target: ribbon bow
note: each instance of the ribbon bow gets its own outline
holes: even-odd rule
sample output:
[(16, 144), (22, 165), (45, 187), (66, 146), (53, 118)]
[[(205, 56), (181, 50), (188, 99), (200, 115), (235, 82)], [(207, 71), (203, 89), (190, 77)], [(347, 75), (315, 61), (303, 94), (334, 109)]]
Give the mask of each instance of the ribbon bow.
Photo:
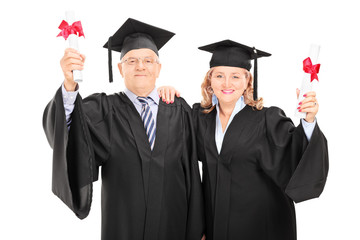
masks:
[(70, 34), (75, 34), (75, 35), (79, 34), (78, 37), (84, 36), (84, 35), (81, 23), (80, 21), (77, 21), (70, 25), (65, 21), (63, 20), (60, 25), (59, 28), (61, 31), (57, 36), (57, 37), (62, 36), (66, 39), (65, 40), (67, 39)]
[(317, 74), (318, 72), (319, 74), (320, 64), (313, 65), (310, 58), (308, 56), (303, 62), (303, 68), (304, 72), (311, 74), (311, 83), (315, 78), (319, 82)]

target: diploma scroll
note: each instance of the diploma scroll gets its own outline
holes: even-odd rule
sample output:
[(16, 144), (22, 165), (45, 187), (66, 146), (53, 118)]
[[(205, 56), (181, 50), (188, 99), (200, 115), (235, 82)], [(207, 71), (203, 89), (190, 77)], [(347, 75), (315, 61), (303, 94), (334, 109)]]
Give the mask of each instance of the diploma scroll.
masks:
[[(78, 35), (76, 34), (70, 34), (68, 37), (67, 41), (69, 47), (75, 49), (79, 51), (78, 39)], [(75, 22), (75, 15), (74, 11), (66, 11), (65, 16), (66, 14), (66, 20), (70, 26), (72, 24)], [(76, 82), (83, 82), (82, 73), (80, 70), (73, 70), (73, 80)]]
[[(305, 93), (315, 90), (319, 82), (316, 74), (314, 70), (306, 71), (304, 68), (304, 73), (303, 78), (301, 85), (299, 97), (297, 101), (297, 105), (296, 107), (295, 116), (301, 118), (306, 118), (306, 112), (300, 112), (297, 108), (299, 105), (299, 103), (303, 101), (305, 97), (304, 96)], [(320, 49), (319, 45), (312, 44), (310, 47), (308, 58), (304, 60), (304, 67), (305, 69), (305, 63), (306, 61), (309, 65), (310, 64), (309, 68), (314, 68), (318, 62), (318, 57)], [(319, 68), (320, 66), (321, 65), (316, 66)], [(316, 75), (316, 78), (313, 77)], [(311, 61), (308, 60), (310, 59)]]

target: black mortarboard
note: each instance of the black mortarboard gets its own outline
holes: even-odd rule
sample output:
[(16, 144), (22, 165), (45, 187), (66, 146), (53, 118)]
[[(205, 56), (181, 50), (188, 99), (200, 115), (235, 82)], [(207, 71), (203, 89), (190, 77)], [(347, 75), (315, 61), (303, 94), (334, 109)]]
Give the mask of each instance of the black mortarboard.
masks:
[(158, 55), (158, 50), (160, 50), (175, 34), (166, 30), (147, 24), (131, 18), (128, 18), (122, 26), (118, 30), (113, 36), (109, 37), (108, 42), (104, 46), (104, 48), (108, 48), (109, 64), (109, 81), (112, 82), (112, 59), (111, 50), (121, 52), (121, 58), (128, 52), (134, 49), (148, 48), (154, 51)]
[(229, 40), (225, 40), (218, 42), (204, 46), (198, 48), (201, 50), (207, 51), (213, 54), (210, 63), (210, 68), (218, 66), (227, 66), (243, 68), (250, 70), (252, 66), (251, 64), (251, 60), (254, 59), (254, 91), (253, 96), (254, 94), (254, 100), (258, 99), (257, 98), (257, 58), (271, 56), (271, 54), (264, 52), (259, 50), (254, 47), (249, 47), (245, 45)]

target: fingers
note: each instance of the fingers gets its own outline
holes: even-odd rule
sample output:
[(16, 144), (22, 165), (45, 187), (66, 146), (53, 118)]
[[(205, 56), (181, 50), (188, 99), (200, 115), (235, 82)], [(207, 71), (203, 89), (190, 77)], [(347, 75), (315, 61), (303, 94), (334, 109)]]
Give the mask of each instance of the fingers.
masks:
[(310, 108), (318, 109), (319, 107), (319, 105), (317, 101), (316, 97), (310, 96), (308, 96), (299, 103), (299, 105), (298, 109), (302, 111), (302, 110)]
[(306, 118), (304, 119), (308, 122), (313, 122), (315, 119), (315, 117), (319, 109), (319, 105), (316, 98), (316, 93), (312, 91), (305, 94), (304, 95), (305, 98), (299, 103), (298, 111), (301, 112), (305, 112), (306, 114)]
[(157, 92), (159, 96), (160, 98), (161, 96), (161, 90), (163, 89), (159, 88), (158, 87)]
[(80, 60), (83, 62), (85, 61), (85, 55), (80, 53), (80, 52), (76, 50), (71, 48), (67, 48), (64, 53), (64, 55), (62, 59), (67, 60), (65, 59), (74, 58)]
[(309, 97), (307, 96), (316, 97), (316, 92), (312, 91), (309, 91), (311, 92), (306, 92), (308, 93), (304, 94), (304, 97)]
[(170, 92), (169, 88), (165, 88), (165, 99), (167, 104), (171, 103), (170, 102)]
[(302, 96), (306, 97), (301, 101), (302, 104), (312, 102), (317, 102), (316, 96), (316, 92), (312, 91), (310, 92), (308, 92)]
[(313, 103), (314, 106), (314, 102), (318, 102), (317, 101), (316, 97), (315, 97), (310, 96), (305, 98), (299, 103), (303, 104), (308, 103)]
[(166, 104), (173, 103), (175, 99), (175, 95), (179, 97), (180, 95), (180, 93), (174, 88), (170, 86), (166, 86), (162, 87), (159, 87), (157, 91), (159, 95), (159, 97), (161, 97), (163, 102), (164, 102), (168, 103)]
[(76, 50), (71, 48), (67, 48), (64, 53), (64, 55), (60, 61), (60, 64), (64, 74), (65, 78), (66, 81), (71, 82), (73, 81), (73, 77), (72, 72), (74, 70), (83, 70), (84, 68), (85, 55), (81, 54)]
[[(75, 58), (67, 58), (69, 59), (65, 59), (63, 63), (63, 64), (65, 67), (78, 66), (83, 67), (84, 65), (83, 61), (79, 59)], [(72, 68), (71, 70), (73, 70)]]
[(161, 89), (161, 97), (163, 102), (167, 101), (166, 100), (166, 97), (164, 89)]
[(177, 90), (175, 90), (175, 95), (178, 97), (180, 97), (180, 92)]
[(297, 99), (299, 99), (300, 90), (298, 88), (296, 89)]
[(310, 102), (301, 104), (298, 108), (301, 112), (317, 112), (319, 107), (319, 104), (316, 102)]
[(81, 59), (82, 57), (82, 62), (84, 63), (86, 58), (85, 55), (81, 54), (80, 55)]
[(172, 103), (174, 102), (175, 94), (175, 89), (171, 89), (170, 92), (170, 100), (169, 98), (171, 104)]
[(79, 51), (73, 48), (66, 48), (65, 51), (66, 54), (68, 52), (79, 53)]
[(165, 92), (163, 88), (158, 88), (158, 91), (157, 89), (159, 96), (164, 103), (166, 101), (166, 97)]
[(316, 97), (316, 92), (312, 91), (311, 92), (307, 92), (305, 95), (304, 93), (305, 97), (309, 96)]

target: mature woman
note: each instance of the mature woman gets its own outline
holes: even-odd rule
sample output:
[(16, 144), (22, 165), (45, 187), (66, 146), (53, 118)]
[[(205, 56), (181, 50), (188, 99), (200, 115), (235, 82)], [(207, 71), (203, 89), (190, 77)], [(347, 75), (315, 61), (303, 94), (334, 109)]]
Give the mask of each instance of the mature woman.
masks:
[(255, 59), (255, 69), (257, 58), (271, 55), (229, 40), (226, 40), (199, 48), (213, 53), (209, 69), (202, 84), (203, 101), (199, 104), (194, 104), (193, 109), (194, 120), (197, 134), (198, 159), (203, 162), (203, 184), (205, 196), (206, 216), (206, 239), (211, 240), (296, 240), (296, 222), (294, 206), (294, 202), (299, 202), (319, 196), (324, 188), (328, 170), (327, 140), (317, 125), (315, 117), (319, 107), (314, 91), (307, 93), (305, 99), (299, 107), (299, 111), (307, 113), (305, 119), (296, 127), (280, 108), (274, 107), (267, 108), (263, 106), (263, 98), (257, 98), (252, 85), (253, 78), (249, 71), (251, 67), (251, 59)]

